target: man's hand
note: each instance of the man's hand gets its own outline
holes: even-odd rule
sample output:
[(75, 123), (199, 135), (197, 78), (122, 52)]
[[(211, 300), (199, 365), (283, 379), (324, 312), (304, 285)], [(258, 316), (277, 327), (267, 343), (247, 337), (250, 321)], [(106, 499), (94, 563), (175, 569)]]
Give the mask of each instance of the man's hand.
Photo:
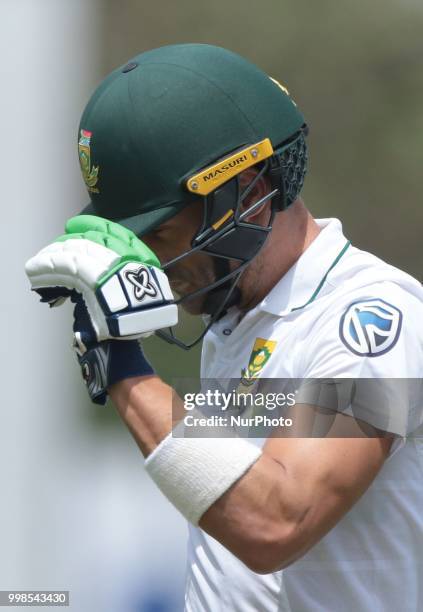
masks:
[(137, 338), (150, 335), (153, 331), (177, 324), (177, 310), (167, 277), (160, 269), (160, 263), (155, 254), (130, 231), (120, 225), (95, 216), (81, 215), (70, 219), (65, 226), (66, 233), (50, 244), (28, 261), (25, 268), (33, 289), (41, 295), (43, 301), (49, 302), (51, 306), (59, 305), (74, 292), (79, 293), (85, 304), (98, 341), (114, 338)]
[(143, 356), (138, 341), (128, 341), (151, 335), (155, 330), (175, 325), (177, 321), (177, 310), (167, 277), (160, 269), (160, 262), (151, 250), (130, 231), (120, 225), (95, 216), (83, 215), (71, 219), (66, 223), (65, 234), (43, 249), (26, 263), (26, 272), (31, 282), (32, 289), (41, 295), (41, 300), (55, 307), (61, 304), (69, 297), (75, 304), (74, 345), (91, 398), (98, 403), (105, 403), (107, 387), (125, 378), (154, 373)]

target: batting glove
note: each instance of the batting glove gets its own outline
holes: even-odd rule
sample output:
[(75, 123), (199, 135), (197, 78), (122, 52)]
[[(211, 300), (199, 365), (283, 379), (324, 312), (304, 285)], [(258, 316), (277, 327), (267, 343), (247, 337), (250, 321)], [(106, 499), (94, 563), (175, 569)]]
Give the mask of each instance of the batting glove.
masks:
[(41, 296), (41, 300), (53, 306), (59, 306), (69, 297), (74, 304), (74, 347), (91, 399), (96, 403), (104, 404), (107, 397), (107, 388), (122, 379), (154, 373), (142, 352), (139, 339), (151, 335), (155, 330), (176, 325), (178, 318), (177, 310), (167, 277), (160, 269), (160, 263), (154, 253), (129, 230), (120, 225), (95, 216), (81, 215), (67, 221), (64, 235), (43, 249), (26, 263), (25, 269), (31, 283), (31, 288)]

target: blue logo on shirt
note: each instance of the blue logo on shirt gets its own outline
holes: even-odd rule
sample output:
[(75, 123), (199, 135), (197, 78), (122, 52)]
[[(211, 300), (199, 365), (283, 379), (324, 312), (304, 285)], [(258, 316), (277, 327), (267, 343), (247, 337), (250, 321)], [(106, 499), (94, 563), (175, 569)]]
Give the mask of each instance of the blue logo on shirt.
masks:
[(400, 334), (402, 322), (402, 314), (399, 309), (381, 299), (376, 298), (356, 302), (350, 305), (342, 316), (339, 329), (340, 337), (345, 346), (356, 355), (372, 357), (382, 355), (394, 347)]

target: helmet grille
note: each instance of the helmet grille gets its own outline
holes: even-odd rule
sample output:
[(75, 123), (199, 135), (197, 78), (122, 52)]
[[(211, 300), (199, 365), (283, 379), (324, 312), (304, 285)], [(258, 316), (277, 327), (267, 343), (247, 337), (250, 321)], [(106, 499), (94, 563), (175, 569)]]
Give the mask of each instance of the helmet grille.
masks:
[(300, 193), (303, 186), (308, 164), (308, 157), (307, 146), (304, 133), (301, 131), (298, 137), (290, 144), (282, 149), (280, 153), (280, 160), (283, 171), (284, 182), (286, 203), (286, 207), (290, 206), (297, 198)]

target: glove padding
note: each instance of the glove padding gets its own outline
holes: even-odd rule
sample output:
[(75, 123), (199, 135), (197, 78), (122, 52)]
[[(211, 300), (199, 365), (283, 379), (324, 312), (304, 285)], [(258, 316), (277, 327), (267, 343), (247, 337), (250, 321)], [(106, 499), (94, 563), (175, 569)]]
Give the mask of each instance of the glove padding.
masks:
[(29, 260), (25, 267), (32, 289), (41, 295), (41, 301), (57, 307), (69, 298), (75, 303), (74, 316), (74, 347), (88, 391), (93, 402), (104, 404), (107, 397), (107, 388), (121, 380), (136, 376), (153, 375), (154, 371), (144, 356), (137, 338), (148, 336), (158, 329), (177, 324), (177, 310), (167, 277), (160, 269), (160, 263), (154, 253), (129, 230), (117, 224), (95, 216), (81, 215), (68, 220), (65, 229), (66, 233)]
[(40, 294), (42, 299), (52, 306), (60, 305), (75, 292), (79, 294), (85, 304), (98, 342), (113, 338), (131, 339), (151, 335), (155, 330), (176, 325), (178, 318), (177, 310), (167, 277), (160, 269), (160, 263), (154, 253), (129, 230), (118, 224), (93, 215), (81, 215), (70, 219), (65, 226), (66, 233), (29, 260), (25, 267), (32, 289)]

